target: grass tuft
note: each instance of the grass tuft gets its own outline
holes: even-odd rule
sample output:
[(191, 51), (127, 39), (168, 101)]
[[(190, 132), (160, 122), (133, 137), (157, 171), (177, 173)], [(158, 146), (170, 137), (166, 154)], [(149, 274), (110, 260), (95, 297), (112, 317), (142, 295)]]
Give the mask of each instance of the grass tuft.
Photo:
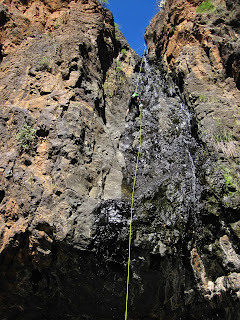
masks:
[(201, 14), (202, 13), (207, 13), (211, 12), (215, 10), (215, 6), (212, 4), (211, 0), (206, 0), (204, 1), (197, 7), (196, 12)]

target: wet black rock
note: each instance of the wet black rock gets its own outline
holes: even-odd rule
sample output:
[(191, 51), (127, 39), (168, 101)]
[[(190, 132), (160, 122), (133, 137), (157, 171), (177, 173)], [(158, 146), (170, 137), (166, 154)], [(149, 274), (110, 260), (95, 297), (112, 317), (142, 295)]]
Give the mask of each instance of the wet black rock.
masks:
[[(185, 104), (183, 83), (180, 75), (177, 84), (168, 76), (164, 76), (149, 56), (144, 57), (142, 71), (139, 76), (141, 59), (130, 49), (120, 32), (115, 30), (112, 15), (95, 0), (39, 2), (39, 15), (34, 1), (16, 2), (14, 11), (9, 7), (11, 22), (6, 21), (6, 28), (1, 30), (8, 55), (2, 59), (0, 74), (1, 105), (0, 114), (0, 186), (0, 276), (2, 280), (0, 298), (0, 318), (7, 320), (57, 320), (100, 320), (124, 318), (132, 191), (141, 131), (141, 148), (134, 196), (131, 253), (129, 297), (129, 319), (136, 320), (225, 319), (234, 320), (239, 318), (240, 279), (238, 186), (230, 170), (220, 167), (218, 155), (210, 151), (199, 134), (199, 119), (190, 105)], [(137, 83), (138, 75), (142, 119), (131, 115), (128, 122), (124, 121), (129, 98)], [(28, 127), (27, 134), (34, 133), (35, 148), (27, 152), (19, 150), (17, 137), (26, 123)], [(29, 37), (12, 38), (6, 43), (6, 32), (10, 32), (13, 20), (23, 30), (29, 23)], [(40, 29), (36, 28), (43, 17), (45, 22)], [(201, 108), (207, 113), (202, 100)], [(9, 44), (14, 39), (15, 47)], [(218, 136), (223, 132), (218, 128)]]

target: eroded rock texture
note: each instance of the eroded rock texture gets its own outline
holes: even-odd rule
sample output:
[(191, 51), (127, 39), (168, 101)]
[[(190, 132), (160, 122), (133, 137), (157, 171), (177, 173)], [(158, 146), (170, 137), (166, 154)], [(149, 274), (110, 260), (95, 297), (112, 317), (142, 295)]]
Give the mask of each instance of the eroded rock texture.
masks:
[[(131, 114), (125, 119), (128, 100), (137, 82), (140, 59), (130, 48), (120, 32), (115, 30), (113, 16), (97, 0), (62, 1), (0, 1), (0, 148), (0, 213), (1, 246), (0, 265), (1, 286), (0, 301), (0, 319), (48, 320), (63, 319), (80, 320), (123, 319), (125, 310), (126, 279), (131, 192), (139, 143), (140, 118)], [(142, 147), (135, 192), (130, 289), (129, 294), (129, 319), (239, 319), (240, 280), (238, 154), (239, 143), (237, 127), (228, 121), (234, 115), (234, 122), (239, 120), (238, 59), (238, 18), (237, 3), (219, 3), (225, 10), (212, 12), (209, 20), (196, 13), (197, 2), (179, 1), (174, 3), (169, 0), (164, 11), (155, 17), (147, 32), (149, 56), (145, 57), (139, 83), (142, 113)], [(211, 28), (222, 24), (219, 32), (227, 35), (220, 49), (216, 43), (217, 39)], [(157, 63), (163, 56), (164, 76), (153, 62), (153, 52)], [(177, 25), (191, 37), (182, 41)], [(196, 24), (202, 37), (192, 41)], [(230, 51), (231, 31), (235, 37)], [(213, 78), (209, 79), (209, 67)], [(218, 77), (225, 74), (226, 79)]]
[[(149, 57), (158, 64), (165, 77), (163, 87), (170, 97), (179, 94), (192, 111), (192, 134), (205, 150), (202, 158), (206, 165), (196, 166), (200, 184), (205, 187), (201, 190), (199, 225), (205, 226), (202, 232), (203, 238), (191, 252), (191, 262), (201, 295), (218, 306), (222, 305), (226, 312), (224, 317), (236, 319), (239, 315), (228, 313), (228, 307), (223, 305), (226, 301), (226, 292), (230, 290), (232, 278), (238, 284), (239, 274), (238, 266), (239, 235), (238, 231), (239, 219), (239, 119), (240, 115), (239, 70), (239, 55), (240, 41), (239, 16), (240, 12), (239, 1), (211, 1), (211, 10), (203, 10), (200, 14), (199, 6), (203, 1), (174, 1), (168, 0), (165, 4), (164, 8), (154, 17), (146, 31), (145, 38), (149, 48)], [(221, 318), (220, 313), (216, 311), (210, 318), (216, 319)], [(203, 174), (197, 169), (205, 167), (206, 172)], [(231, 271), (231, 258), (235, 267)], [(225, 258), (230, 259), (226, 263)], [(237, 305), (233, 309), (238, 309)]]
[[(171, 74), (180, 91), (189, 105), (193, 107), (198, 121), (198, 131), (203, 141), (211, 144), (214, 149), (230, 157), (238, 157), (239, 138), (238, 111), (240, 103), (239, 90), (239, 64), (235, 61), (239, 61), (239, 14), (240, 10), (238, 1), (231, 1), (231, 5), (228, 1), (213, 1), (215, 11), (196, 14), (199, 1), (180, 1), (174, 2), (170, 0), (166, 2), (165, 9), (159, 12), (154, 18), (146, 31), (145, 37), (149, 47), (149, 52), (161, 62), (167, 72)], [(175, 91), (169, 83), (169, 91)], [(232, 140), (229, 145), (220, 142), (230, 142), (226, 140)], [(232, 134), (232, 139), (227, 134)]]
[[(0, 75), (1, 135), (1, 188), (0, 192), (1, 210), (1, 274), (3, 294), (1, 296), (1, 319), (48, 319), (65, 318), (84, 313), (84, 309), (93, 312), (95, 318), (99, 318), (96, 305), (106, 313), (106, 305), (102, 306), (100, 292), (105, 281), (100, 281), (100, 289), (95, 290), (97, 298), (92, 296), (92, 290), (84, 286), (78, 275), (89, 278), (92, 288), (97, 288), (97, 283), (89, 273), (84, 275), (80, 269), (84, 268), (88, 272), (92, 263), (95, 274), (97, 259), (89, 256), (89, 252), (97, 250), (86, 251), (93, 238), (94, 211), (106, 200), (121, 197), (122, 169), (125, 165), (124, 158), (118, 147), (121, 134), (124, 129), (124, 119), (131, 88), (131, 80), (138, 57), (130, 48), (119, 32), (115, 30), (112, 14), (97, 1), (2, 1), (0, 5), (1, 23), (1, 71)], [(104, 276), (111, 283), (110, 274), (106, 271)], [(75, 282), (77, 291), (72, 286)]]

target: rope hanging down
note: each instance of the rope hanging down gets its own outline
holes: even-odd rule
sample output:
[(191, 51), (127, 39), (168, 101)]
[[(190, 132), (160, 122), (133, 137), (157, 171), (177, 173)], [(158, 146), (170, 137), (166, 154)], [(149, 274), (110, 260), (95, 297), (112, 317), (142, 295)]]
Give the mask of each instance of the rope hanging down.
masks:
[[(141, 139), (142, 123), (142, 119), (141, 108), (139, 105), (140, 117), (140, 132), (139, 130), (140, 138), (138, 152), (136, 164), (134, 179), (132, 193), (131, 213), (130, 218), (130, 222), (129, 241), (129, 250), (128, 257), (127, 276), (126, 296), (125, 319), (126, 320), (127, 320), (128, 314), (128, 306), (129, 288), (130, 272), (131, 252), (131, 237), (132, 229), (133, 211), (134, 195), (135, 189), (137, 172), (140, 154), (141, 148)], [(144, 51), (141, 62), (140, 69), (136, 86), (135, 91), (135, 93), (137, 93), (138, 85), (139, 85), (140, 75), (142, 70), (143, 60), (145, 53), (145, 49)]]

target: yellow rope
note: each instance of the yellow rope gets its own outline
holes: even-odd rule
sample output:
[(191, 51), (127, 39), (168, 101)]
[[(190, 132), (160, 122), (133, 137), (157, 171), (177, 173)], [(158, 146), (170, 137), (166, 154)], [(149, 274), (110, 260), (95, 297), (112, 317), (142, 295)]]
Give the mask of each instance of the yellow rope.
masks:
[[(142, 123), (142, 119), (141, 108), (139, 105), (140, 117), (140, 132), (139, 130), (140, 136), (140, 141), (138, 151), (136, 166), (135, 171), (133, 186), (132, 193), (131, 213), (130, 220), (130, 224), (129, 243), (128, 264), (127, 271), (127, 278), (126, 297), (125, 317), (125, 320), (127, 320), (128, 314), (128, 306), (129, 288), (130, 272), (131, 252), (131, 234), (132, 230), (133, 210), (134, 196), (136, 181), (137, 171), (138, 167), (139, 159), (141, 148), (141, 139)], [(143, 60), (145, 52), (145, 49), (144, 51), (140, 67), (140, 69), (136, 86), (135, 92), (137, 92), (138, 84), (139, 84), (140, 76), (142, 68)]]

